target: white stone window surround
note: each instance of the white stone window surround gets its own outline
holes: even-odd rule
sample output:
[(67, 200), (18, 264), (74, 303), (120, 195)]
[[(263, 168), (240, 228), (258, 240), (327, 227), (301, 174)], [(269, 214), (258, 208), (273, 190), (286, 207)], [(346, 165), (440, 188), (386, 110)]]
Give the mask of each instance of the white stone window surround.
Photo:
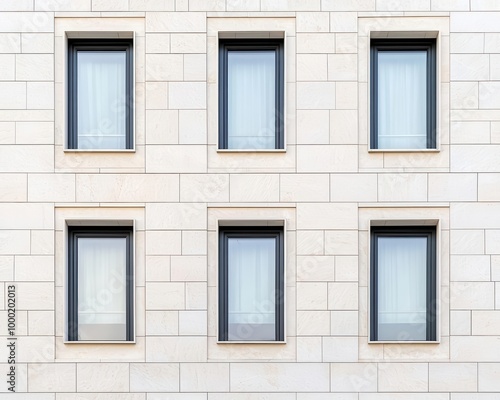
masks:
[[(295, 303), (294, 289), (295, 281), (292, 272), (295, 267), (293, 257), (288, 256), (295, 253), (295, 208), (289, 204), (285, 204), (278, 206), (263, 207), (247, 204), (236, 204), (230, 207), (213, 203), (208, 209), (208, 229), (209, 233), (208, 260), (209, 271), (208, 278), (208, 323), (209, 359), (213, 360), (230, 358), (260, 360), (265, 359), (290, 360), (295, 358), (295, 334), (294, 318), (288, 318), (291, 312), (296, 312), (288, 306)], [(230, 226), (253, 226), (257, 227), (268, 226), (276, 226), (283, 227), (284, 238), (284, 341), (218, 341), (218, 293), (219, 227), (228, 227)], [(248, 346), (252, 346), (252, 352), (248, 353)]]
[[(56, 79), (55, 102), (56, 106), (55, 115), (55, 144), (61, 146), (64, 153), (135, 153), (139, 147), (144, 145), (142, 129), (138, 129), (138, 120), (143, 122), (145, 111), (145, 99), (140, 94), (138, 86), (143, 85), (145, 80), (143, 64), (145, 57), (145, 48), (144, 44), (145, 32), (145, 17), (103, 18), (92, 17), (84, 18), (55, 17), (55, 52), (56, 68), (55, 75)], [(115, 39), (126, 38), (133, 40), (133, 61), (132, 74), (133, 86), (132, 90), (133, 96), (133, 118), (132, 139), (133, 145), (131, 149), (68, 149), (68, 101), (67, 97), (68, 63), (68, 40), (73, 38), (104, 39), (111, 38)]]
[[(66, 345), (70, 346), (82, 344), (93, 347), (97, 355), (100, 347), (107, 344), (115, 346), (120, 345), (139, 344), (144, 345), (142, 336), (139, 340), (138, 335), (144, 336), (144, 332), (138, 332), (138, 310), (144, 305), (137, 305), (137, 287), (143, 285), (140, 271), (144, 271), (144, 262), (137, 254), (137, 250), (144, 247), (144, 220), (144, 206), (106, 207), (84, 207), (58, 205), (55, 210), (56, 230), (55, 246), (56, 250), (56, 288), (63, 291), (56, 298), (56, 310), (63, 312), (56, 315), (56, 347), (60, 344), (63, 359), (65, 351), (72, 352)], [(133, 318), (132, 322), (134, 337), (132, 341), (68, 341), (67, 332), (68, 282), (67, 272), (68, 264), (68, 230), (69, 226), (123, 226), (132, 228), (133, 276), (133, 308), (132, 312)], [(92, 354), (92, 348), (88, 354)]]
[[(209, 152), (218, 153), (286, 153), (289, 145), (295, 145), (295, 118), (294, 97), (295, 75), (293, 71), (295, 60), (295, 17), (270, 15), (269, 17), (208, 17), (207, 22), (207, 67), (208, 101), (207, 105), (208, 119), (208, 136)], [(219, 38), (284, 38), (284, 149), (219, 149), (218, 113), (218, 76)]]
[[(358, 39), (359, 51), (358, 56), (359, 72), (358, 78), (360, 85), (359, 99), (360, 97), (359, 114), (360, 144), (366, 146), (368, 153), (403, 153), (407, 152), (420, 153), (435, 153), (444, 152), (449, 153), (449, 115), (450, 111), (448, 95), (449, 91), (449, 17), (441, 16), (383, 16), (377, 17), (371, 16), (358, 18)], [(370, 42), (371, 38), (436, 38), (436, 68), (437, 72), (436, 91), (436, 149), (370, 149)], [(421, 163), (413, 158), (407, 162), (409, 167), (425, 167), (426, 160), (422, 159)]]
[[(273, 341), (269, 340), (259, 341), (243, 341), (230, 340), (222, 341), (217, 339), (217, 344), (250, 344), (254, 343), (261, 344), (286, 344), (287, 332), (286, 326), (287, 322), (286, 314), (286, 304), (287, 300), (286, 293), (286, 277), (287, 253), (286, 220), (218, 220), (217, 231), (217, 238), (219, 238), (219, 229), (227, 227), (279, 227), (283, 229), (284, 242), (283, 255), (284, 270), (283, 283), (283, 316), (284, 340), (277, 340)], [(218, 322), (220, 318), (219, 312), (219, 305), (217, 300), (216, 311), (217, 309), (217, 327), (216, 338), (219, 338), (218, 326)], [(219, 255), (218, 251), (219, 247), (219, 242), (217, 248), (217, 260), (219, 260)], [(219, 288), (219, 284), (217, 281), (217, 289)], [(219, 269), (220, 268), (219, 263), (217, 263)]]
[[(398, 346), (424, 346), (420, 351), (429, 352), (429, 356), (434, 353), (431, 346), (448, 342), (448, 327), (444, 325), (448, 319), (443, 317), (443, 313), (448, 313), (449, 303), (444, 301), (449, 285), (449, 205), (432, 203), (428, 205), (394, 204), (367, 204), (359, 207), (360, 229), (360, 247), (359, 251), (360, 259), (360, 289), (365, 287), (366, 291), (360, 290), (360, 297), (364, 297), (365, 308), (360, 308), (360, 329), (359, 336), (364, 338), (369, 345), (387, 345), (389, 350), (398, 351)], [(408, 227), (415, 226), (434, 226), (436, 230), (436, 298), (437, 304), (436, 341), (371, 341), (369, 333), (370, 325), (370, 306), (371, 228), (375, 226), (404, 226)], [(427, 351), (424, 345), (431, 345)]]

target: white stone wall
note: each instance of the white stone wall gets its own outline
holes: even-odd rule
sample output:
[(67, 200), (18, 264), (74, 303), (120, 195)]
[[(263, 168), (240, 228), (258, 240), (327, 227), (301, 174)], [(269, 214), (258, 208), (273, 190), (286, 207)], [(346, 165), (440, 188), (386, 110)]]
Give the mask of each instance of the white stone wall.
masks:
[[(17, 296), (17, 391), (20, 399), (58, 400), (494, 400), (500, 396), (500, 2), (493, 0), (0, 0), (0, 308), (0, 362), (3, 383), (8, 369), (6, 287), (15, 281)], [(66, 344), (64, 338), (66, 222), (70, 220), (135, 220), (135, 344)], [(369, 221), (439, 221), (439, 344), (368, 344)], [(217, 220), (286, 220), (286, 344), (216, 344)], [(221, 31), (280, 31), (286, 34), (286, 153), (217, 153), (217, 34)], [(369, 34), (389, 31), (438, 32), (439, 151), (411, 152), (369, 152)], [(134, 31), (135, 71), (135, 152), (65, 152), (66, 33)], [(7, 382), (0, 384), (0, 392), (7, 392)]]

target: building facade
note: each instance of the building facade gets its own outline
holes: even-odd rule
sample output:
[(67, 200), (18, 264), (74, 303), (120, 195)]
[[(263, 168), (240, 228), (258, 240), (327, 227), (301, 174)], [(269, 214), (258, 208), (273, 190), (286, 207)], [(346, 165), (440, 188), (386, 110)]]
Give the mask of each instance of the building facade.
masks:
[(12, 395), (31, 400), (491, 400), (500, 399), (500, 2), (489, 0), (2, 0), (0, 4), (0, 322), (2, 377), (0, 400)]

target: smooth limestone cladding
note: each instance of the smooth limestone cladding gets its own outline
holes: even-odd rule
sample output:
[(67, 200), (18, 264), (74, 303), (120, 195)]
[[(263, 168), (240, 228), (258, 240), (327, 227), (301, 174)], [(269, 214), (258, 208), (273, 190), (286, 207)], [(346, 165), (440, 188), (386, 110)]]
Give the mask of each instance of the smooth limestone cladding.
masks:
[[(0, 5), (0, 339), (1, 400), (8, 398), (8, 295), (11, 284), (16, 287), (16, 391), (20, 400), (496, 400), (500, 398), (500, 82), (500, 2), (489, 0), (1, 0)], [(218, 222), (241, 224), (283, 221), (286, 246), (285, 313), (286, 343), (217, 343)], [(438, 343), (373, 343), (369, 342), (370, 228), (374, 224), (438, 225), (438, 320)], [(66, 260), (68, 225), (114, 223), (134, 226), (134, 309), (135, 339), (133, 343), (65, 343), (67, 301)], [(437, 37), (438, 150), (403, 152), (369, 151), (369, 101), (370, 37), (392, 36)], [(218, 152), (218, 34), (252, 37), (282, 33), (285, 45), (285, 150), (270, 152)], [(124, 152), (68, 151), (66, 143), (67, 38), (90, 34), (109, 38), (132, 32), (134, 44), (134, 147)]]

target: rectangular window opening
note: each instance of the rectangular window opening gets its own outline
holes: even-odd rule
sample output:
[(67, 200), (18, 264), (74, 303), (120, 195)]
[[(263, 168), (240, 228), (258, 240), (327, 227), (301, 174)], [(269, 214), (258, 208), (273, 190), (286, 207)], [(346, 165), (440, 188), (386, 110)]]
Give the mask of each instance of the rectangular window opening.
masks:
[(132, 39), (69, 39), (68, 64), (68, 149), (89, 149), (108, 150), (133, 149), (133, 62)]
[(436, 285), (437, 278), (436, 265), (436, 227), (371, 227), (371, 248), (370, 305), (371, 321), (370, 328), (372, 341), (436, 341), (436, 330), (437, 308)]
[(371, 149), (399, 149), (403, 150), (414, 149), (436, 149), (436, 39), (371, 39), (371, 88)]
[(274, 149), (284, 149), (284, 39), (220, 39), (219, 44), (219, 149), (247, 149), (251, 150)]
[(284, 341), (284, 240), (283, 227), (221, 227), (219, 237), (219, 341)]
[(133, 281), (132, 228), (114, 227), (76, 227), (69, 227), (68, 254), (68, 341), (133, 341)]

